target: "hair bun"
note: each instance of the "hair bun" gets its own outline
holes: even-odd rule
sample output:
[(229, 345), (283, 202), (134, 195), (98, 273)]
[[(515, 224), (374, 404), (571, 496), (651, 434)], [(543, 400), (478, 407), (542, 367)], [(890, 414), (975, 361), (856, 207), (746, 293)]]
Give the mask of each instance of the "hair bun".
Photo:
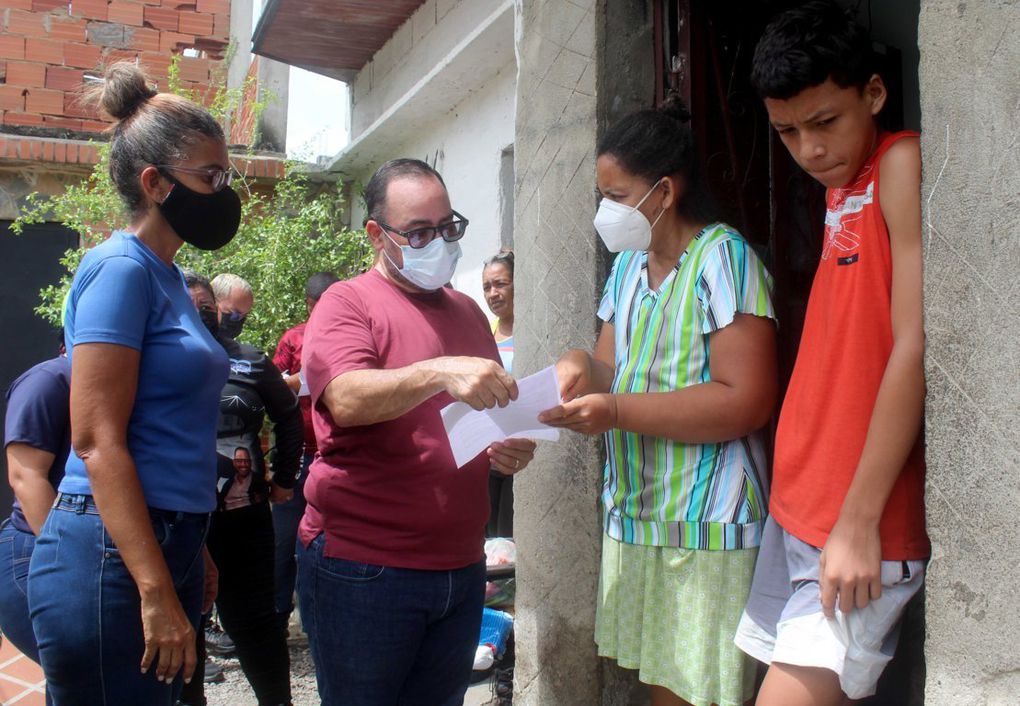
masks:
[(676, 120), (682, 124), (688, 123), (691, 119), (691, 113), (687, 106), (680, 96), (674, 91), (670, 91), (666, 96), (658, 110), (662, 113)]
[(102, 109), (117, 120), (124, 120), (134, 114), (146, 101), (155, 96), (157, 92), (149, 87), (144, 72), (137, 66), (129, 62), (119, 62), (112, 65), (106, 70), (99, 100)]

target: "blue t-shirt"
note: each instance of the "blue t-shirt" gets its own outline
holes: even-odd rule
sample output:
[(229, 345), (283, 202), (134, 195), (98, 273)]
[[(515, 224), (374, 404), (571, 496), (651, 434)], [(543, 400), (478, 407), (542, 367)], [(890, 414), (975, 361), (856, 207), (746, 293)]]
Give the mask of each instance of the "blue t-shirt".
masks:
[[(16, 379), (9, 388), (6, 395), (7, 403), (4, 444), (20, 443), (53, 454), (54, 460), (48, 472), (48, 480), (55, 488), (61, 480), (70, 448), (69, 403), (70, 381), (70, 362), (66, 357), (60, 356), (35, 365)], [(21, 531), (32, 532), (19, 503), (15, 500), (11, 517), (12, 524)]]
[[(148, 507), (196, 513), (210, 512), (216, 508), (216, 430), (220, 392), (228, 378), (228, 355), (204, 327), (186, 289), (181, 270), (162, 261), (131, 233), (116, 232), (105, 242), (87, 252), (74, 278), (65, 312), (65, 339), (69, 358), (73, 361), (74, 346), (87, 343), (120, 344), (140, 351), (137, 392), (127, 431), (127, 445), (135, 464)], [(83, 461), (74, 453), (70, 454), (60, 492), (90, 495), (92, 491)]]

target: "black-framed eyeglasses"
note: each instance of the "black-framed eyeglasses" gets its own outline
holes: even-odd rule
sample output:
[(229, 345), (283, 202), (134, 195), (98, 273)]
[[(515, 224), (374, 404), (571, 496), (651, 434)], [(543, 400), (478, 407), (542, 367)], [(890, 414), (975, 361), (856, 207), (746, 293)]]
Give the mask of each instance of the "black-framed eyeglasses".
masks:
[(457, 212), (453, 211), (454, 220), (439, 225), (401, 231), (381, 221), (376, 221), (383, 229), (397, 234), (407, 239), (409, 246), (414, 249), (424, 248), (438, 236), (447, 242), (456, 242), (464, 236), (469, 221)]
[(218, 191), (230, 185), (237, 173), (233, 168), (221, 169), (213, 167), (205, 168), (189, 168), (176, 165), (157, 164), (153, 165), (160, 169), (173, 171), (177, 171), (199, 175), (205, 181), (212, 187), (214, 191)]

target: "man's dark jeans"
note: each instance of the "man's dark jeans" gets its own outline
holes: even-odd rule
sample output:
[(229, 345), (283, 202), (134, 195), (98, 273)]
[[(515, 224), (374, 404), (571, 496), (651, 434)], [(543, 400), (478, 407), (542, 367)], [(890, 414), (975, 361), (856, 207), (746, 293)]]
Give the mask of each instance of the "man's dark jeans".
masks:
[(443, 571), (414, 570), (380, 566), (324, 556), (324, 539), (321, 534), (306, 548), (298, 544), (298, 591), (302, 618), (308, 634), (323, 706), (452, 706), (462, 704), (470, 678), (482, 617), (485, 577), (484, 561), (457, 570)]
[(293, 490), (293, 497), (287, 502), (272, 506), (272, 515), (275, 538), (275, 579), (276, 587), (275, 606), (281, 625), (286, 626), (289, 617), (294, 608), (293, 604), (297, 570), (296, 563), (296, 550), (297, 530), (306, 506), (303, 489), (309, 466), (315, 455), (307, 453), (303, 458), (299, 476)]

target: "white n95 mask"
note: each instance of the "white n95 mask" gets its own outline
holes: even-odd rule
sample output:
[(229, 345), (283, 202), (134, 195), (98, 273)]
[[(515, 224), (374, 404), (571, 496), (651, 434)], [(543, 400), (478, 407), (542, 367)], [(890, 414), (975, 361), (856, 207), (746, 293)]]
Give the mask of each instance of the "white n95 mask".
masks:
[(619, 252), (627, 250), (640, 251), (647, 250), (650, 246), (652, 230), (664, 211), (651, 224), (638, 209), (657, 187), (661, 183), (660, 179), (642, 198), (636, 206), (632, 207), (613, 201), (607, 198), (603, 198), (594, 220), (594, 227), (610, 252)]

